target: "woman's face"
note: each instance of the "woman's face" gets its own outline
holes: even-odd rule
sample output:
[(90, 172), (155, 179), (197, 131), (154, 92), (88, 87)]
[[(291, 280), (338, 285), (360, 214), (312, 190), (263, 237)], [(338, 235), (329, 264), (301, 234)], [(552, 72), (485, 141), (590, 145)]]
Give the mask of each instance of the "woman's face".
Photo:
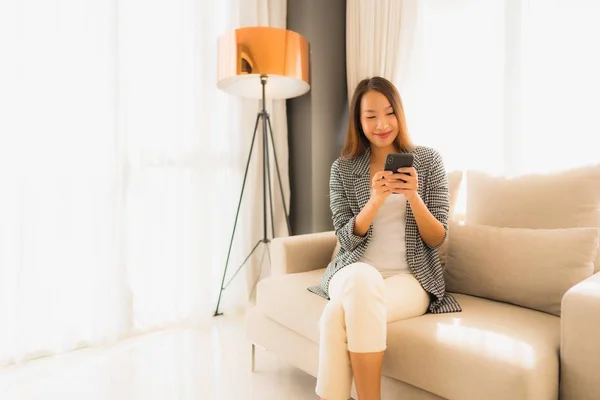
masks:
[(363, 94), (360, 104), (360, 119), (363, 131), (373, 147), (384, 148), (392, 146), (398, 134), (398, 120), (390, 103), (383, 93), (371, 90)]

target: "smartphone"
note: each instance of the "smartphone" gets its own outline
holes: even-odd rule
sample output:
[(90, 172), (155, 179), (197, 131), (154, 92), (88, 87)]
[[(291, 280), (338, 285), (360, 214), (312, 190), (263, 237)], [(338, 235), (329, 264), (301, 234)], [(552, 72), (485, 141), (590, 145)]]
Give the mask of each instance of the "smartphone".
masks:
[(414, 155), (410, 153), (393, 153), (387, 155), (384, 170), (387, 171), (391, 171), (397, 174), (399, 168), (409, 167), (413, 166), (414, 159)]

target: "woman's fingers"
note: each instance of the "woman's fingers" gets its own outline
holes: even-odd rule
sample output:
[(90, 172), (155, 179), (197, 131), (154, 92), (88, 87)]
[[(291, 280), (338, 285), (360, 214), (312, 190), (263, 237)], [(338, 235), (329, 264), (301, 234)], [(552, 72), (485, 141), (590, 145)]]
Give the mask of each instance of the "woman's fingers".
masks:
[(393, 175), (394, 173), (391, 171), (379, 171), (377, 172), (376, 172), (373, 178), (374, 182), (376, 180), (380, 180), (384, 178), (386, 178)]

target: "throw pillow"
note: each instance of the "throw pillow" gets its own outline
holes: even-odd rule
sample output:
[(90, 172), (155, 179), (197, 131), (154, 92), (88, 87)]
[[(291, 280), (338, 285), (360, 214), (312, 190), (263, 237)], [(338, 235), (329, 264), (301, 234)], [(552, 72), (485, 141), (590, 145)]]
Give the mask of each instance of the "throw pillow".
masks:
[(599, 228), (541, 229), (505, 228), (465, 223), (461, 225), (455, 224), (452, 228), (452, 240), (449, 247), (448, 257), (444, 274), (447, 291), (470, 295), (513, 304), (560, 316), (562, 297), (569, 288), (592, 275), (599, 239)]
[[(466, 222), (500, 227), (553, 229), (558, 228), (587, 227), (600, 227), (600, 164), (552, 173), (523, 175), (512, 178), (491, 175), (469, 170), (466, 175), (467, 193), (467, 207)], [(595, 261), (595, 271), (600, 271), (600, 250)]]

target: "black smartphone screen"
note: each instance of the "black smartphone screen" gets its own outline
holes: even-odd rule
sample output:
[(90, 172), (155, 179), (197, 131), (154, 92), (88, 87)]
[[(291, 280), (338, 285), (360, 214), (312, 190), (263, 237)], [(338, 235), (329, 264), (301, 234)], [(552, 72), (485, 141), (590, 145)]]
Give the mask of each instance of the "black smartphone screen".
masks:
[(385, 164), (384, 169), (386, 171), (391, 171), (397, 174), (399, 168), (409, 167), (413, 167), (414, 158), (413, 154), (409, 153), (393, 153), (387, 155)]

